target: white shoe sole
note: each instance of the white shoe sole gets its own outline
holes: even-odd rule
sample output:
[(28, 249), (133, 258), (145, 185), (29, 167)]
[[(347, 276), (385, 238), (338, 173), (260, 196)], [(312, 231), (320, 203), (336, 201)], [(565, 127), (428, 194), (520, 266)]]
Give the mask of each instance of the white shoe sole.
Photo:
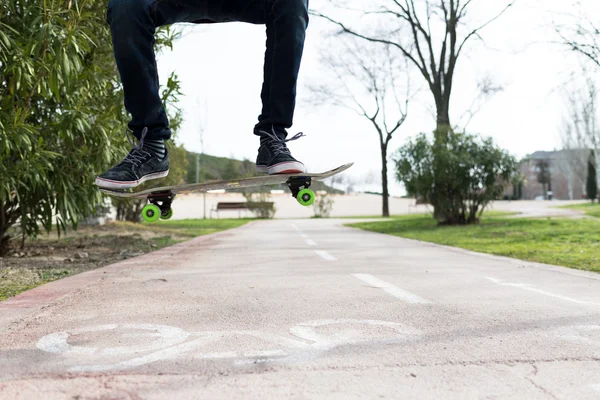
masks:
[(266, 166), (262, 166), (256, 165), (256, 170), (258, 173), (262, 173), (264, 174), (268, 173), (268, 167)]
[(169, 175), (169, 170), (150, 174), (144, 176), (138, 180), (134, 181), (118, 181), (97, 177), (95, 181), (95, 185), (103, 188), (112, 189), (126, 189), (133, 188), (138, 186), (144, 182), (149, 180), (163, 178)]
[(296, 161), (290, 162), (284, 162), (268, 167), (267, 171), (269, 175), (279, 174), (298, 173), (305, 173), (306, 169), (303, 163)]

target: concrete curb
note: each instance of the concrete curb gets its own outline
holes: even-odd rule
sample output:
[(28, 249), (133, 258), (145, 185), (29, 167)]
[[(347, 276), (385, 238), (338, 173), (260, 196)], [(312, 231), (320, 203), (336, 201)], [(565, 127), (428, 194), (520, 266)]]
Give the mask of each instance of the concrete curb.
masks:
[(36, 311), (48, 305), (109, 275), (118, 273), (155, 262), (160, 259), (169, 258), (189, 248), (200, 246), (218, 239), (222, 236), (228, 236), (237, 230), (246, 228), (255, 222), (250, 222), (239, 227), (211, 234), (200, 236), (193, 239), (146, 254), (75, 275), (45, 284), (19, 294), (0, 303), (0, 332), (5, 331), (9, 325), (30, 315)]

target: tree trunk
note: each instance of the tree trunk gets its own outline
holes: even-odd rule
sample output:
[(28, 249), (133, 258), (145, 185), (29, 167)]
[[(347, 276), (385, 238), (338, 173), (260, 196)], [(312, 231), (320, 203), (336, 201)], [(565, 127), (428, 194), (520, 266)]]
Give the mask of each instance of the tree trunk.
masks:
[(388, 180), (387, 157), (387, 144), (382, 144), (381, 148), (382, 170), (382, 217), (390, 217), (389, 210), (389, 195)]
[(449, 135), (451, 134), (452, 130), (450, 123), (449, 113), (449, 109), (448, 105), (442, 104), (441, 107), (437, 111), (437, 116), (435, 136), (436, 142), (438, 144), (442, 144), (446, 142)]
[[(435, 167), (434, 174), (434, 183), (435, 187), (430, 200), (433, 207), (433, 214), (435, 219), (442, 224), (453, 224), (457, 217), (449, 214), (453, 207), (447, 201), (449, 189), (443, 179), (438, 177), (437, 170), (442, 167)], [(437, 116), (436, 121), (436, 129), (434, 135), (434, 148), (440, 148), (446, 145), (449, 136), (452, 132), (449, 115), (449, 105), (441, 94), (438, 95), (434, 94), (435, 99)]]

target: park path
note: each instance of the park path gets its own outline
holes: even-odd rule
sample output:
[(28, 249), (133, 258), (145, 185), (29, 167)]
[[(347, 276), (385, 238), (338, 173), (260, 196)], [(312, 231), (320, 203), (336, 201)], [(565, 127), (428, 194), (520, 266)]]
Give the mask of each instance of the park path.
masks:
[(468, 399), (472, 398), (595, 399), (600, 397), (600, 275), (489, 256), (344, 227), (341, 220), (277, 220), (251, 223), (243, 227), (192, 241), (37, 288), (0, 304), (0, 399), (45, 399), (280, 398), (361, 398)]

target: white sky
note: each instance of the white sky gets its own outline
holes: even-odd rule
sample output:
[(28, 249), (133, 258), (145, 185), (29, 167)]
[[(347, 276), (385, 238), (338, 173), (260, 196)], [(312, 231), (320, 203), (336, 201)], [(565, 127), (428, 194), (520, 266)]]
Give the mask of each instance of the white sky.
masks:
[[(574, 0), (518, 0), (517, 4), (500, 19), (481, 32), (485, 42), (473, 41), (459, 62), (453, 91), (451, 119), (455, 124), (477, 94), (476, 85), (481, 78), (489, 75), (495, 82), (504, 85), (504, 90), (486, 103), (467, 128), (469, 132), (493, 137), (497, 143), (519, 158), (537, 150), (552, 150), (560, 146), (559, 134), (564, 106), (559, 87), (566, 81), (571, 73), (579, 70), (579, 58), (554, 42), (558, 40), (551, 23), (554, 18), (563, 18), (559, 14), (573, 11)], [(160, 77), (163, 83), (172, 71), (176, 71), (181, 81), (184, 94), (179, 105), (184, 109), (184, 123), (176, 140), (192, 151), (200, 151), (198, 128), (201, 120), (205, 119), (204, 147), (207, 154), (255, 160), (259, 139), (251, 133), (261, 108), (260, 97), (265, 37), (265, 27), (239, 23), (195, 26), (183, 24), (184, 36), (175, 43), (174, 50), (158, 55)], [(312, 106), (306, 84), (316, 82), (323, 73), (319, 58), (320, 40), (332, 25), (313, 16), (310, 22), (300, 76), (298, 100), (294, 124), (289, 133), (305, 132), (307, 137), (290, 144), (294, 156), (305, 163), (310, 171), (320, 172), (354, 160), (355, 165), (347, 174), (363, 182), (368, 176), (379, 177), (380, 159), (376, 133), (370, 125), (352, 112), (336, 108)], [(430, 132), (434, 129), (433, 106), (430, 93), (425, 88), (410, 105), (408, 119), (389, 146), (392, 151), (401, 146), (408, 137), (421, 132)], [(486, 8), (493, 2), (495, 6), (505, 0), (477, 0), (479, 9), (474, 9), (473, 20), (480, 20), (492, 12)], [(582, 0), (587, 15), (600, 15), (600, 3), (596, 0)], [(392, 194), (403, 194), (402, 188), (393, 178), (393, 164), (389, 162)], [(424, 85), (421, 76), (414, 73), (415, 85)], [(378, 190), (377, 185), (362, 185), (363, 189)], [(318, 4), (318, 0), (311, 0), (311, 6)]]

